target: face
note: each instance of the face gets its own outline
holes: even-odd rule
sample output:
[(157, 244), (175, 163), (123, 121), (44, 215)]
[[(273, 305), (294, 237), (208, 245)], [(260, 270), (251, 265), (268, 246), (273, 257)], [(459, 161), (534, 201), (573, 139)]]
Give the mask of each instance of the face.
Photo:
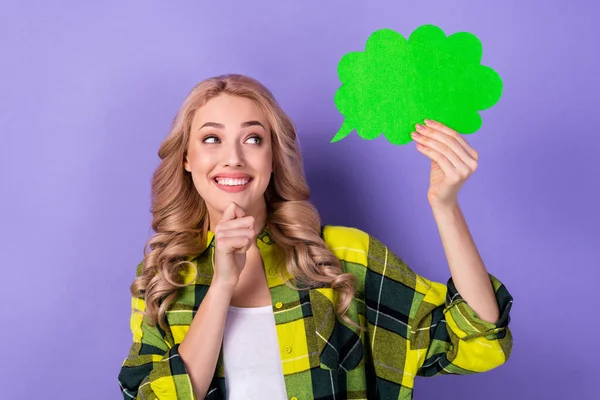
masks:
[(272, 170), (272, 153), (270, 131), (265, 115), (255, 102), (246, 98), (225, 94), (221, 94), (210, 100), (196, 112), (192, 123), (186, 159), (184, 165), (185, 169), (190, 172), (197, 191), (206, 202), (210, 219), (210, 229), (214, 230), (215, 225), (220, 221), (222, 212), (233, 201), (249, 215), (253, 215), (257, 219), (266, 213), (264, 195), (270, 179)]

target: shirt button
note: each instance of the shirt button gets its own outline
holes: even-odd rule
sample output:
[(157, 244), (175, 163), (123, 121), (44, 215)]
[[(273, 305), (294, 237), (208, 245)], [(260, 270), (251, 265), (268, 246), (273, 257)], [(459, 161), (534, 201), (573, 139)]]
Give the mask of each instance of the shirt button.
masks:
[(282, 308), (283, 304), (282, 302), (277, 302), (275, 305), (276, 308), (278, 309)]
[(292, 352), (292, 348), (290, 346), (286, 346), (284, 349), (287, 354), (290, 354)]
[(269, 236), (265, 236), (262, 238), (263, 242), (267, 244), (271, 242), (271, 240)]
[(275, 268), (274, 270), (273, 268), (269, 270), (269, 274), (272, 276), (275, 276), (277, 272)]

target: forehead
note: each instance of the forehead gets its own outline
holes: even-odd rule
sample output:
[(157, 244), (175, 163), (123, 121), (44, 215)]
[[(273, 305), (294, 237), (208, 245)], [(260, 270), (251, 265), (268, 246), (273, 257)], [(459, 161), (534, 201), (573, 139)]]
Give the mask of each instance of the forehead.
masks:
[(267, 120), (262, 110), (253, 100), (243, 97), (226, 94), (221, 94), (211, 99), (204, 105), (197, 110), (194, 116), (193, 126), (199, 126), (207, 122), (214, 122), (223, 124), (227, 127), (234, 126), (239, 127), (241, 123), (248, 121), (255, 120), (261, 121), (266, 128), (267, 126)]

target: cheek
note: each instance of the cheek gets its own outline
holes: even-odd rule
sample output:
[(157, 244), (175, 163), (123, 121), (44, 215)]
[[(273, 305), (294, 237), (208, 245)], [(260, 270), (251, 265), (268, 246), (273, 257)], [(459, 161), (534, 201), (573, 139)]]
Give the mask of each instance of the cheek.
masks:
[(269, 173), (272, 172), (273, 166), (273, 161), (271, 157), (269, 157), (263, 161), (263, 170)]
[(191, 152), (188, 156), (188, 167), (194, 175), (198, 175), (199, 178), (201, 174), (202, 175), (206, 175), (210, 170), (214, 164), (212, 160), (213, 157), (209, 154), (200, 154), (197, 152)]
[(253, 170), (257, 173), (261, 174), (270, 173), (272, 168), (272, 154), (266, 149), (260, 149), (258, 152), (256, 148), (254, 151), (250, 151), (245, 154), (245, 159), (248, 167)]
[(273, 158), (272, 151), (268, 151), (262, 158), (261, 160), (262, 164), (262, 170), (268, 172), (268, 173), (272, 172), (273, 166)]

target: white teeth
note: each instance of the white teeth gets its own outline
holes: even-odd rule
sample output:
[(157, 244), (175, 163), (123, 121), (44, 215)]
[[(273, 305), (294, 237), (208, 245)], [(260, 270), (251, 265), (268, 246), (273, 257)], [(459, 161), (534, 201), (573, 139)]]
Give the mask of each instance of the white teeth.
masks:
[(250, 179), (240, 179), (220, 178), (216, 178), (216, 180), (219, 184), (229, 186), (240, 186), (245, 185), (249, 183)]

